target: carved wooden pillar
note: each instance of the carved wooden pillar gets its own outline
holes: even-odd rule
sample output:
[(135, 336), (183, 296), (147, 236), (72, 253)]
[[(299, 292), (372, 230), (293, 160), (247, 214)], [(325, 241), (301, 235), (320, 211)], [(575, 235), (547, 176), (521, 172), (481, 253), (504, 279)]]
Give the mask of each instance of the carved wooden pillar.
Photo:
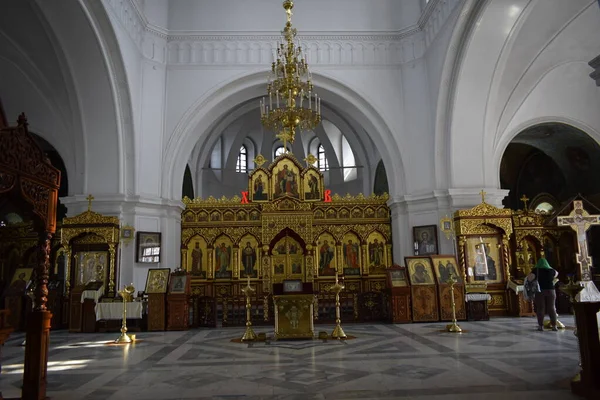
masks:
[(362, 268), (363, 272), (362, 270), (363, 275), (367, 275), (369, 274), (368, 253), (368, 247), (365, 243), (361, 245), (362, 249), (361, 255), (362, 261), (361, 259)]
[(386, 264), (386, 268), (388, 268), (392, 266), (393, 265), (392, 258), (392, 245), (391, 243), (387, 243), (385, 246), (386, 250), (385, 258), (387, 262)]
[(465, 256), (465, 249), (466, 241), (463, 235), (458, 240), (458, 253), (459, 263), (461, 264), (463, 272), (463, 276), (464, 282), (468, 282), (467, 278), (468, 272)]
[(26, 343), (22, 398), (28, 400), (41, 400), (46, 398), (48, 352), (50, 328), (52, 313), (48, 311), (46, 307), (48, 291), (47, 286), (49, 275), (50, 242), (52, 237), (51, 233), (45, 231), (40, 234), (38, 245), (38, 262), (36, 268), (36, 285), (33, 302), (33, 312), (29, 315), (27, 323)]
[(265, 245), (262, 248), (261, 265), (263, 289), (263, 292), (270, 293), (271, 291), (271, 264), (269, 254), (269, 246)]
[(339, 275), (343, 275), (343, 266), (344, 262), (343, 255), (343, 249), (342, 244), (341, 242), (337, 242), (335, 247), (336, 251), (336, 264), (335, 268), (336, 270)]
[(507, 235), (503, 235), (502, 238), (502, 247), (504, 264), (506, 275), (506, 279), (507, 283), (509, 281), (511, 276), (510, 271), (510, 267), (511, 263), (510, 260), (509, 241)]
[(237, 279), (241, 278), (240, 273), (241, 267), (240, 269), (241, 260), (239, 254), (239, 250), (240, 252), (239, 246), (235, 245), (234, 245), (232, 249), (232, 275), (233, 279)]
[(115, 250), (115, 244), (110, 242), (109, 247), (110, 268), (109, 275), (108, 296), (111, 298), (115, 296), (115, 274), (116, 266), (115, 261), (116, 263)]
[(207, 247), (207, 256), (208, 260), (207, 271), (207, 278), (210, 279), (214, 279), (214, 249), (212, 246), (208, 246), (210, 247)]
[(306, 282), (312, 282), (314, 281), (315, 271), (314, 254), (314, 250), (313, 246), (309, 244), (306, 247), (305, 268), (305, 272)]
[(181, 249), (181, 269), (185, 271), (187, 271), (191, 273), (191, 271), (192, 270), (188, 269), (187, 258), (187, 251), (188, 251), (186, 246), (182, 244)]
[(65, 294), (67, 299), (69, 298), (70, 290), (70, 280), (71, 272), (70, 274), (71, 265), (72, 251), (70, 245), (65, 246), (65, 261), (66, 259), (65, 266)]

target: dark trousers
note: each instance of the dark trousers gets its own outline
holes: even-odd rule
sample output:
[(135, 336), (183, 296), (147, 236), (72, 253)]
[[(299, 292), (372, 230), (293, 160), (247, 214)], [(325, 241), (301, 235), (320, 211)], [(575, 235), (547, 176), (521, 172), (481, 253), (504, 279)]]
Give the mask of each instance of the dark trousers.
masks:
[(557, 314), (555, 305), (556, 301), (556, 293), (554, 289), (549, 290), (543, 290), (540, 292), (535, 294), (535, 298), (534, 302), (538, 323), (541, 327), (543, 325), (544, 317), (547, 312), (550, 317), (551, 323), (553, 327), (556, 326), (557, 320)]

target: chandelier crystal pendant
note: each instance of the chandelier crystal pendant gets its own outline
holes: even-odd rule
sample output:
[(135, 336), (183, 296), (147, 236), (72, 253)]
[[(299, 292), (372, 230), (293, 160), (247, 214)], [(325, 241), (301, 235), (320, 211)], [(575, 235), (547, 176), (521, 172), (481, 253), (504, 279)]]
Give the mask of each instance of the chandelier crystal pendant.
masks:
[(291, 17), (294, 4), (292, 0), (284, 0), (283, 5), (287, 15), (287, 22), (282, 32), (283, 42), (278, 44), (275, 52), (267, 87), (268, 101), (263, 97), (260, 103), (261, 117), (261, 122), (266, 129), (277, 132), (277, 137), (284, 143), (284, 151), (288, 153), (287, 142), (293, 143), (297, 132), (312, 130), (321, 122), (321, 100), (314, 91), (312, 81), (312, 76), (304, 54), (301, 47), (294, 42), (298, 31), (292, 27)]

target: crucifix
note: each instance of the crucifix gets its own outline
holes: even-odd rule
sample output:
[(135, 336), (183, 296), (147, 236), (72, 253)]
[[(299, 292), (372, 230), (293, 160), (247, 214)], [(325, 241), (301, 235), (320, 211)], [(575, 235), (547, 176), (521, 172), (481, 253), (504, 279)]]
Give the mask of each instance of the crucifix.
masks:
[(485, 196), (487, 193), (482, 189), (480, 193), (478, 194), (480, 194), (482, 199), (482, 203), (485, 203)]
[(293, 143), (293, 135), (288, 131), (284, 129), (277, 135), (275, 136), (278, 138), (283, 142), (284, 146), (284, 152), (288, 154), (287, 142)]
[(519, 200), (521, 200), (524, 204), (524, 210), (526, 211), (528, 210), (527, 203), (528, 203), (530, 199), (525, 196), (527, 195), (523, 195)]
[(89, 194), (86, 199), (88, 200), (88, 212), (92, 211), (91, 210), (92, 204), (92, 200), (94, 200), (94, 197), (90, 194)]
[(591, 283), (592, 279), (591, 269), (592, 265), (592, 260), (589, 254), (586, 231), (593, 225), (600, 225), (600, 215), (590, 215), (583, 207), (583, 202), (579, 200), (573, 202), (573, 211), (567, 216), (562, 216), (557, 218), (557, 222), (559, 226), (569, 226), (576, 232), (578, 247), (577, 262), (580, 266), (580, 270), (581, 280), (587, 288), (595, 285), (587, 285), (588, 282)]

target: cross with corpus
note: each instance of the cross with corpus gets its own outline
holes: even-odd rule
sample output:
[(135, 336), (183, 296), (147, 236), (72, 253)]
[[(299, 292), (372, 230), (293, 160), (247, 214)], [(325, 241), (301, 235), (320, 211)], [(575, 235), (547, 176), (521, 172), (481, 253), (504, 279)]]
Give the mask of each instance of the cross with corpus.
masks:
[(480, 193), (479, 194), (481, 195), (482, 199), (482, 203), (485, 203), (485, 196), (487, 193), (482, 189)]
[(86, 199), (88, 200), (88, 212), (92, 211), (91, 210), (92, 200), (94, 200), (94, 197), (90, 194), (89, 194)]
[(558, 226), (569, 226), (576, 232), (578, 247), (577, 261), (580, 266), (581, 281), (591, 281), (592, 279), (591, 269), (592, 265), (592, 259), (589, 254), (588, 249), (588, 245), (586, 233), (589, 228), (593, 225), (600, 225), (600, 215), (590, 215), (583, 207), (583, 201), (574, 201), (573, 204), (574, 210), (567, 216), (562, 216), (557, 218)]

